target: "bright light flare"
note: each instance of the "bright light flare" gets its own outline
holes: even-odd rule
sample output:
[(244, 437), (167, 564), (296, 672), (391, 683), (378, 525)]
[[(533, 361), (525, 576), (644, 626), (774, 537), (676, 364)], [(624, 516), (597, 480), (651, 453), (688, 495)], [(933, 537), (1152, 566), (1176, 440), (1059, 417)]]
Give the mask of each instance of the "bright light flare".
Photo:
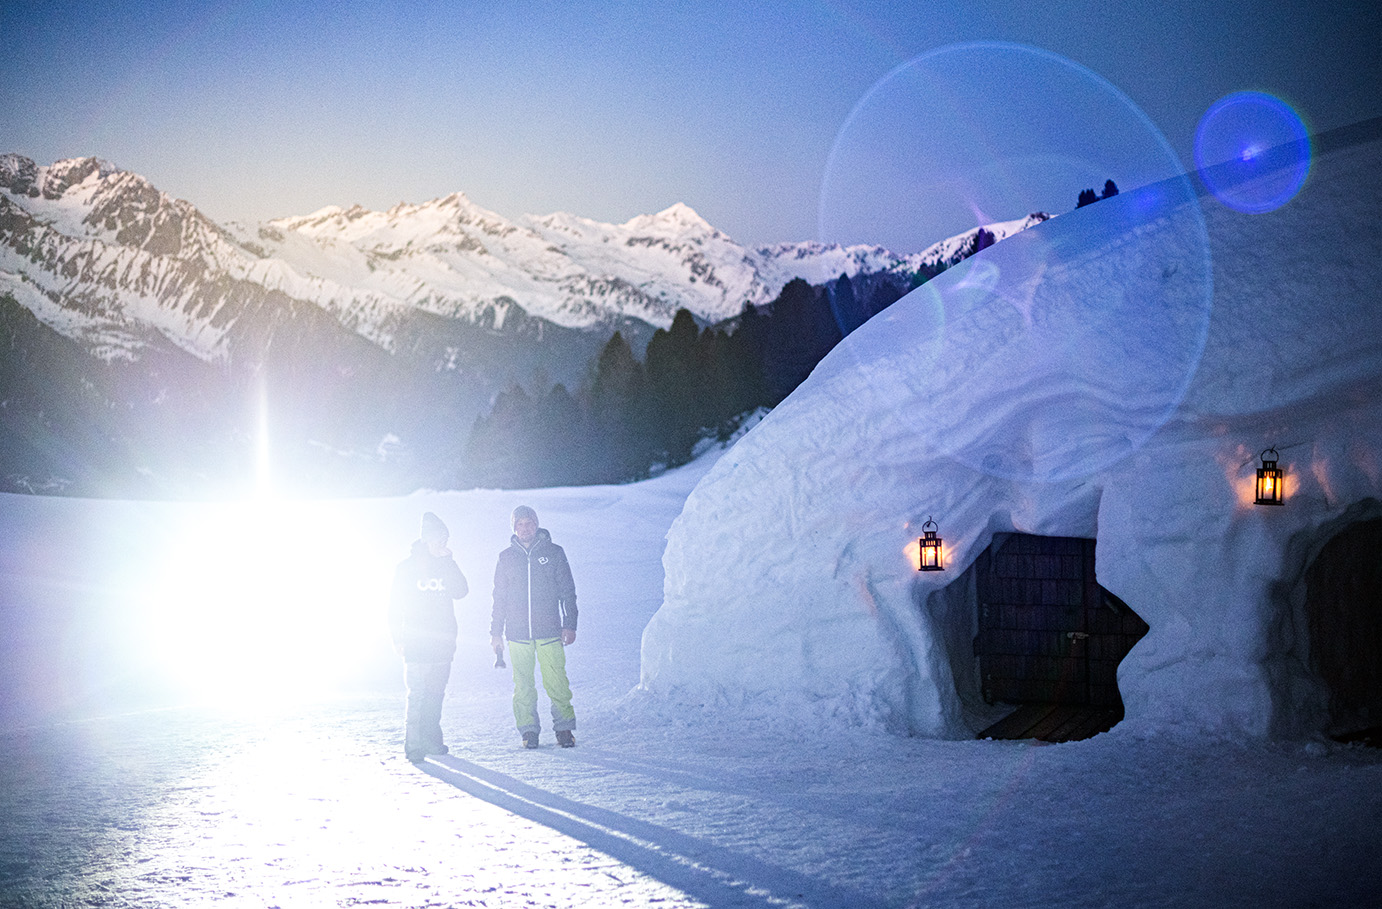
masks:
[(154, 576), (146, 617), (151, 656), (189, 694), (225, 701), (295, 700), (328, 692), (359, 673), (378, 649), (385, 634), (384, 611), (387, 600), (388, 567), (358, 531), (357, 524), (332, 503), (261, 501), (205, 505), (191, 514)]
[(1310, 169), (1311, 151), (1308, 131), (1298, 114), (1283, 101), (1265, 93), (1245, 91), (1233, 93), (1219, 100), (1205, 113), (1197, 129), (1194, 148), (1196, 165), (1206, 185), (1221, 202), (1238, 211), (1255, 214), (1270, 212), (1286, 204), (1301, 190)]

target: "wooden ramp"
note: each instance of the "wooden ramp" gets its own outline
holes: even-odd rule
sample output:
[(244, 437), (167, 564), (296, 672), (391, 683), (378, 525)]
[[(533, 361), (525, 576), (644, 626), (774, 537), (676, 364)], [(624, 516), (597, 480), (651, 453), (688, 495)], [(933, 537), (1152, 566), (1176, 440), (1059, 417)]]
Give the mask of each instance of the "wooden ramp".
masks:
[(1055, 743), (1083, 740), (1110, 729), (1123, 718), (1122, 705), (1115, 707), (1050, 703), (1033, 703), (1020, 706), (1010, 714), (978, 734), (977, 739), (1015, 740), (1032, 739)]

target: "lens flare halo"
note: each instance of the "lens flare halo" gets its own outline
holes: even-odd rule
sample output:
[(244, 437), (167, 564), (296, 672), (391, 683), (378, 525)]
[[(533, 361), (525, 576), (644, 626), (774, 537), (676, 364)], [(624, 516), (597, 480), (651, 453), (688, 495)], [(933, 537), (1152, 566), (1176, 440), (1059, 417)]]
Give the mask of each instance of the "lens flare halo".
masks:
[[(986, 41), (940, 48), (900, 65), (876, 83), (853, 108), (835, 139), (823, 178), (818, 213), (818, 236), (823, 242), (879, 245), (897, 252), (917, 251), (969, 230), (1042, 211), (1055, 217), (991, 245), (923, 285), (881, 315), (845, 340), (840, 356), (851, 357), (882, 386), (892, 386), (877, 374), (882, 363), (907, 371), (926, 388), (914, 404), (896, 410), (941, 452), (981, 473), (1016, 480), (1055, 481), (1090, 475), (1130, 455), (1164, 424), (1182, 400), (1204, 350), (1213, 293), (1208, 238), (1194, 185), (1160, 131), (1126, 95), (1097, 74), (1055, 54), (1022, 45)], [(1103, 189), (1110, 179), (1121, 191), (1072, 212), (1083, 189)], [(910, 361), (900, 365), (894, 353), (900, 333), (908, 334)], [(909, 311), (924, 327), (901, 328)]]
[(1200, 177), (1216, 198), (1231, 208), (1245, 213), (1260, 214), (1276, 210), (1289, 202), (1303, 187), (1311, 166), (1311, 149), (1308, 131), (1299, 115), (1281, 99), (1262, 92), (1242, 91), (1229, 94), (1212, 105), (1199, 122), (1195, 138), (1195, 161)]

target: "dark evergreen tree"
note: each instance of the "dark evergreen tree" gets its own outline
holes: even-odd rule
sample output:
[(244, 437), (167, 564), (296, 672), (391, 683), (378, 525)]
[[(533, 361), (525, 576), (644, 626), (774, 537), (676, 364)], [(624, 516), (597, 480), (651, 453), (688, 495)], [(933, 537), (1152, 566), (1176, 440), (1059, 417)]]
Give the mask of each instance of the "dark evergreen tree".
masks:
[(596, 473), (592, 464), (592, 440), (585, 412), (563, 384), (557, 383), (537, 406), (532, 424), (534, 466), (539, 486), (580, 485), (596, 481)]
[(730, 333), (721, 348), (725, 367), (727, 385), (725, 409), (732, 418), (770, 404), (771, 398), (765, 370), (764, 352), (767, 328), (763, 317), (754, 306), (746, 303), (734, 331)]
[(971, 245), (970, 255), (976, 253), (993, 245), (996, 241), (995, 235), (991, 232), (983, 228), (979, 228), (976, 233)]
[(1080, 191), (1077, 201), (1077, 208), (1083, 207), (1098, 201), (1098, 196), (1092, 188)]
[(867, 314), (861, 309), (855, 293), (853, 284), (847, 274), (843, 273), (828, 289), (828, 296), (834, 317), (842, 335), (847, 335), (869, 318)]
[(690, 459), (691, 450), (699, 437), (700, 395), (697, 372), (699, 332), (691, 312), (679, 308), (669, 329), (656, 331), (650, 340), (645, 355), (649, 397), (649, 426), (654, 447), (662, 453), (668, 466), (683, 464)]
[(534, 441), (535, 410), (531, 399), (521, 386), (515, 385), (497, 395), (490, 416), (476, 419), (467, 443), (465, 457), (467, 469), (464, 473), (471, 482), (505, 488), (513, 488), (531, 485), (538, 474), (534, 466), (537, 450)]
[(1110, 179), (1106, 181), (1101, 198), (1106, 199), (1117, 195), (1119, 191), (1113, 180)]
[(591, 389), (591, 402), (593, 411), (597, 414), (621, 407), (638, 392), (642, 383), (642, 368), (634, 356), (629, 344), (617, 330), (603, 348), (597, 359)]
[(808, 333), (806, 337), (807, 346), (803, 352), (802, 363), (804, 367), (797, 384), (804, 380), (832, 348), (842, 340), (846, 333), (836, 321), (831, 311), (828, 293), (825, 287), (814, 287), (807, 285), (809, 291), (808, 310)]
[(616, 331), (598, 356), (589, 396), (589, 425), (592, 436), (592, 460), (600, 466), (593, 472), (601, 482), (617, 482), (646, 476), (651, 462), (651, 447), (648, 437), (647, 397), (644, 371), (621, 333)]
[(765, 367), (771, 393), (771, 404), (776, 404), (800, 384), (824, 355), (842, 336), (827, 303), (822, 301), (813, 287), (800, 278), (789, 281), (770, 308), (768, 342), (765, 351)]
[(728, 380), (724, 355), (724, 344), (727, 340), (727, 334), (708, 327), (700, 331), (697, 343), (694, 367), (701, 390), (695, 397), (694, 422), (700, 430), (718, 429), (722, 420), (727, 418)]
[(869, 319), (881, 312), (903, 296), (903, 291), (900, 286), (890, 281), (886, 281), (879, 284), (869, 296), (867, 308)]

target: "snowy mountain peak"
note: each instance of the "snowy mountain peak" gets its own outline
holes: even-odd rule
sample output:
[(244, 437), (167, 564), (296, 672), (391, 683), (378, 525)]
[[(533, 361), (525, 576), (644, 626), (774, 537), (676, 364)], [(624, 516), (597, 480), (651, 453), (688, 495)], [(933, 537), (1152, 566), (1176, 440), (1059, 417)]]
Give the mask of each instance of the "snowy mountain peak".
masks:
[[(157, 256), (215, 264), (232, 255), (233, 242), (227, 231), (204, 217), (189, 203), (162, 192), (142, 176), (94, 156), (65, 159), (41, 168), (22, 155), (0, 155), (0, 189), (7, 189), (31, 225), (41, 225), (54, 231), (47, 243), (66, 246), (61, 237), (80, 243), (91, 237), (111, 245), (111, 250), (140, 251)], [(60, 252), (55, 247), (48, 251), (54, 262), (69, 254), (82, 260), (83, 265), (67, 264), (63, 271), (69, 282), (82, 283), (81, 273), (91, 264), (92, 249), (80, 254), (74, 247)], [(104, 297), (110, 291), (108, 277), (95, 292)]]
[(330, 205), (303, 216), (290, 216), (271, 220), (265, 225), (278, 232), (292, 232), (319, 242), (344, 242), (374, 249), (425, 245), (438, 235), (455, 234), (468, 224), (488, 233), (504, 233), (516, 229), (500, 216), (476, 205), (461, 192), (453, 193), (421, 203), (399, 202), (386, 211), (376, 211), (357, 204), (347, 208)]
[(6, 188), (17, 194), (39, 194), (37, 183), (38, 168), (33, 160), (21, 155), (11, 153), (0, 155), (0, 187)]
[[(460, 209), (469, 209), (474, 207), (474, 204), (463, 191), (455, 191), (447, 195), (435, 200), (431, 203), (441, 207), (448, 207)], [(400, 203), (390, 211), (400, 210), (406, 207), (405, 203)]]
[[(907, 271), (914, 263), (879, 247), (792, 243), (755, 248), (740, 246), (683, 202), (615, 225), (564, 213), (508, 219), (476, 204), (460, 191), (419, 203), (400, 202), (386, 211), (329, 205), (306, 215), (280, 218), (252, 226), (214, 224), (189, 203), (166, 195), (141, 176), (94, 157), (67, 159), (42, 168), (21, 154), (0, 155), (0, 208), (15, 213), (12, 229), (0, 239), (0, 270), (35, 309), (57, 308), (43, 319), (73, 335), (71, 311), (102, 312), (101, 337), (134, 325), (151, 327), (201, 358), (221, 357), (243, 305), (311, 307), (371, 342), (391, 350), (398, 325), (419, 313), (497, 329), (516, 305), (527, 316), (578, 331), (600, 330), (630, 320), (665, 329), (681, 307), (708, 323), (737, 316), (746, 304), (766, 305), (794, 278), (818, 285), (845, 275)], [(970, 234), (943, 243), (936, 257), (964, 257), (976, 247)], [(1035, 219), (989, 227), (999, 240)]]
[(632, 232), (648, 232), (660, 234), (673, 233), (710, 234), (720, 236), (726, 236), (711, 225), (686, 203), (678, 202), (654, 215), (640, 215), (626, 222), (623, 227)]
[(976, 251), (1050, 219), (1050, 215), (1043, 212), (1034, 212), (1023, 218), (978, 227), (938, 242), (920, 252), (907, 257), (907, 264), (915, 270), (952, 265)]
[(31, 159), (22, 155), (11, 153), (0, 156), (0, 187), (18, 195), (25, 195), (36, 198), (40, 196), (50, 200), (61, 198), (70, 188), (91, 181), (99, 181), (124, 171), (108, 161), (95, 157), (64, 159), (42, 168)]
[(355, 219), (348, 216), (348, 212), (360, 210), (362, 206), (356, 205), (348, 209), (333, 204), (325, 206), (308, 214), (299, 216), (289, 216), (272, 219), (265, 224), (283, 230), (296, 230), (309, 229), (317, 226), (347, 221)]
[(84, 157), (58, 161), (46, 169), (41, 190), (45, 198), (54, 199), (60, 197), (71, 187), (93, 180), (99, 181), (115, 174), (122, 173), (120, 169), (106, 160), (94, 157)]

